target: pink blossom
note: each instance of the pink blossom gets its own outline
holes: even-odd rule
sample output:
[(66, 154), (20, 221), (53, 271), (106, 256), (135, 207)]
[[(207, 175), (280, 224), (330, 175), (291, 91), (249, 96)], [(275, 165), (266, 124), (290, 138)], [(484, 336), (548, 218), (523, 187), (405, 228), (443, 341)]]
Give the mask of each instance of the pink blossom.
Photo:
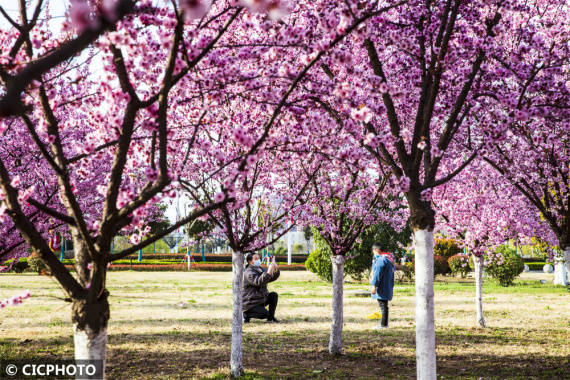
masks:
[(432, 146), (431, 149), (431, 155), (434, 157), (438, 157), (442, 156), (442, 151), (436, 146)]
[(289, 11), (283, 2), (284, 1), (278, 0), (274, 0), (269, 3), (269, 4), (267, 8), (269, 17), (274, 21), (278, 21), (286, 17), (289, 12)]
[(114, 21), (118, 18), (118, 14), (117, 10), (119, 2), (119, 0), (102, 0), (102, 9), (103, 13), (109, 21)]
[(86, 29), (95, 27), (98, 24), (94, 17), (93, 12), (87, 0), (72, 0), (71, 3), (69, 12), (70, 14), (71, 21), (75, 29), (80, 33)]
[(358, 121), (364, 122), (367, 123), (372, 119), (373, 115), (371, 111), (368, 107), (363, 107), (359, 109), (353, 109), (351, 112), (351, 117)]
[(186, 20), (189, 21), (196, 19), (199, 19), (206, 15), (209, 10), (211, 6), (211, 0), (179, 0), (181, 8), (183, 9)]
[(156, 181), (158, 178), (158, 171), (155, 169), (151, 167), (147, 167), (145, 170), (145, 174), (147, 177), (149, 181)]
[(254, 154), (250, 155), (249, 155), (246, 160), (247, 165), (250, 166), (254, 165), (257, 160), (257, 159)]
[(19, 175), (16, 176), (15, 175), (11, 181), (10, 185), (15, 188), (19, 187), (21, 182), (21, 179)]
[(133, 244), (139, 244), (141, 241), (141, 236), (138, 234), (133, 234), (132, 236), (131, 234), (129, 241)]
[(215, 194), (214, 201), (217, 203), (223, 201), (225, 198), (225, 194), (223, 192), (219, 192)]
[(432, 197), (432, 189), (424, 189), (420, 194), (421, 200), (427, 202), (431, 201)]
[(410, 187), (411, 182), (410, 178), (404, 175), (400, 178), (399, 182), (399, 186), (401, 191), (404, 193), (408, 192)]

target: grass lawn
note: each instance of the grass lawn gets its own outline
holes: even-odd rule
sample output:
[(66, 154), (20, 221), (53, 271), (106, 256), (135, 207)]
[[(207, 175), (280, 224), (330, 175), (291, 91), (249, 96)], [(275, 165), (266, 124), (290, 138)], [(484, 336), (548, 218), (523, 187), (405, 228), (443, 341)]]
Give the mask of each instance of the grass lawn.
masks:
[[(327, 351), (330, 324), (331, 286), (307, 272), (283, 272), (277, 282), (269, 286), (280, 294), (277, 317), (284, 322), (276, 325), (257, 320), (244, 326), (244, 362), (247, 378), (291, 378), (342, 379), (415, 378), (414, 286), (397, 284), (390, 308), (390, 329), (378, 331), (370, 329), (378, 322), (366, 320), (365, 316), (378, 310), (378, 305), (370, 299), (355, 296), (354, 292), (368, 289), (366, 284), (345, 283), (344, 355), (337, 358), (330, 356)], [(231, 272), (110, 272), (108, 280), (111, 308), (107, 375), (109, 379), (182, 379), (193, 378), (222, 379), (228, 376), (231, 329)], [(440, 378), (568, 378), (570, 374), (570, 293), (564, 288), (551, 286), (552, 275), (526, 272), (514, 287), (501, 288), (490, 280), (485, 283), (484, 309), (489, 328), (475, 328), (474, 288), (472, 280), (448, 278), (435, 283), (435, 295), (438, 371)], [(72, 327), (70, 321), (70, 305), (59, 299), (64, 296), (54, 279), (30, 274), (1, 274), (0, 279), (0, 298), (4, 299), (29, 288), (34, 296), (19, 306), (0, 310), (0, 358), (7, 360), (17, 358), (69, 358), (73, 357)], [(183, 309), (177, 305), (180, 301), (187, 303)], [(547, 280), (547, 284), (539, 284), (541, 279)]]

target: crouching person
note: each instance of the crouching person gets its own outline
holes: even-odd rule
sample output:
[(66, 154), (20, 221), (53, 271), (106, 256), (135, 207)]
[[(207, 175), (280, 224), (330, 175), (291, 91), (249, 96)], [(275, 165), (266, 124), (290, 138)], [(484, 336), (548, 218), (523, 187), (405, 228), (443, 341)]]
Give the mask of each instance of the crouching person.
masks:
[(276, 280), (281, 275), (276, 263), (272, 263), (267, 269), (261, 267), (261, 261), (259, 255), (255, 253), (249, 253), (246, 257), (246, 268), (244, 272), (243, 305), (244, 314), (243, 319), (244, 323), (248, 323), (251, 318), (267, 319), (267, 322), (274, 323), (278, 322), (275, 315), (278, 299), (278, 294), (274, 292), (269, 293), (267, 287), (268, 283)]

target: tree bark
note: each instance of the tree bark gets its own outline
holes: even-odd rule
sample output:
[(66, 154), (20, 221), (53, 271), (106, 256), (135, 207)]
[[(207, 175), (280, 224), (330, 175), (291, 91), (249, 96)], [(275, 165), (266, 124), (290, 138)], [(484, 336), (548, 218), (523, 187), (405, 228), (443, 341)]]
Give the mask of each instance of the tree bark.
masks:
[(109, 305), (107, 300), (108, 294), (105, 290), (101, 296), (93, 302), (87, 299), (73, 300), (72, 309), (72, 320), (74, 328), (74, 338), (75, 360), (89, 360), (100, 361), (101, 371), (98, 376), (92, 378), (104, 379), (107, 347), (107, 324), (110, 316), (109, 309)]
[(232, 285), (233, 299), (232, 332), (230, 368), (230, 373), (232, 378), (237, 378), (243, 375), (244, 371), (242, 357), (242, 328), (243, 316), (242, 299), (243, 283), (244, 257), (243, 253), (234, 251), (232, 259), (233, 273), (233, 281)]
[(473, 258), (475, 270), (476, 294), (476, 311), (477, 323), (482, 327), (486, 327), (485, 320), (483, 314), (482, 290), (483, 282), (483, 265), (484, 257), (482, 256), (473, 255)]
[(340, 355), (342, 352), (342, 340), (343, 318), (343, 284), (345, 257), (341, 255), (336, 255), (331, 257), (333, 276), (333, 286), (332, 309), (332, 321), (329, 344), (329, 352), (334, 355)]
[(436, 375), (435, 332), (434, 323), (434, 293), (433, 289), (434, 271), (433, 250), (434, 246), (433, 229), (414, 229), (415, 253), (415, 276), (416, 298), (416, 353), (417, 379), (426, 380), (436, 380)]

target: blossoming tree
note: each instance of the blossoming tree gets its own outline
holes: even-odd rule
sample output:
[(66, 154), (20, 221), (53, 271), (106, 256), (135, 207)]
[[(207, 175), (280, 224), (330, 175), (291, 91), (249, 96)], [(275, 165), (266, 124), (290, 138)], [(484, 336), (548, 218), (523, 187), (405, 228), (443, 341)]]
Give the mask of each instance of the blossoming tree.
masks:
[[(329, 344), (329, 352), (334, 355), (342, 354), (343, 304), (344, 261), (351, 258), (350, 252), (366, 227), (380, 221), (390, 223), (397, 227), (403, 227), (406, 219), (400, 211), (386, 212), (390, 203), (397, 204), (397, 199), (391, 192), (393, 185), (390, 172), (383, 173), (370, 169), (367, 161), (358, 155), (358, 150), (352, 149), (352, 153), (347, 149), (341, 154), (342, 160), (330, 155), (319, 160), (320, 167), (312, 182), (313, 195), (310, 202), (303, 206), (301, 216), (305, 223), (314, 227), (320, 234), (332, 251), (332, 320)], [(343, 150), (347, 147), (342, 143)]]
[(517, 190), (507, 183), (487, 164), (482, 160), (476, 160), (468, 168), (449, 182), (437, 188), (433, 194), (433, 202), (438, 214), (438, 225), (446, 234), (464, 242), (465, 247), (469, 248), (474, 264), (476, 293), (475, 297), (476, 315), (476, 320), (480, 327), (486, 327), (483, 309), (483, 272), (486, 252), (490, 257), (490, 251), (495, 247), (513, 239), (519, 242), (529, 241), (532, 236), (537, 236), (545, 240), (552, 240), (553, 236), (545, 222), (541, 221), (534, 207)]
[(564, 256), (567, 269), (570, 273), (570, 207), (569, 203), (570, 181), (569, 169), (570, 165), (570, 122), (570, 49), (567, 42), (570, 34), (570, 25), (559, 20), (567, 18), (570, 8), (567, 1), (542, 2), (534, 1), (526, 5), (531, 11), (517, 15), (521, 21), (512, 23), (517, 32), (504, 37), (503, 44), (509, 48), (504, 52), (496, 54), (496, 61), (507, 79), (504, 86), (496, 86), (490, 94), (494, 99), (495, 119), (500, 121), (495, 128), (496, 135), (500, 137), (497, 144), (487, 147), (483, 153), (484, 159), (539, 212), (550, 228), (555, 240), (550, 239), (551, 244), (558, 245)]

